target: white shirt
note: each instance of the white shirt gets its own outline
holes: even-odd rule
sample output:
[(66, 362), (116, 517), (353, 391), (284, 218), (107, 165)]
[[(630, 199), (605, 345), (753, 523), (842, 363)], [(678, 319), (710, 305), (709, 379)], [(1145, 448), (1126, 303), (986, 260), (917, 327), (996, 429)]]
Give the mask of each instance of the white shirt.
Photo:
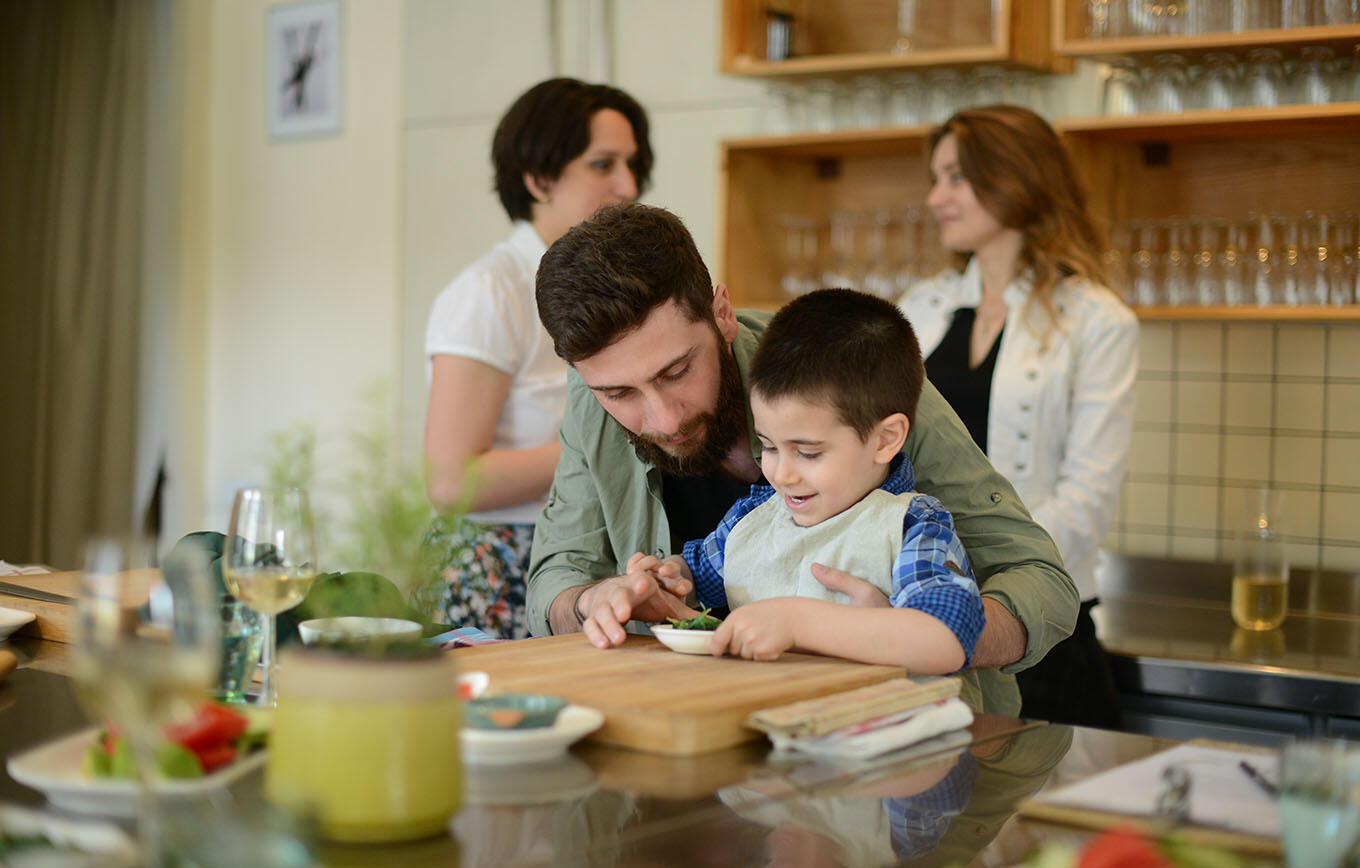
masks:
[[(1130, 449), (1139, 334), (1136, 316), (1111, 292), (1077, 277), (1064, 280), (1054, 290), (1052, 299), (1058, 322), (1056, 328), (1043, 308), (1027, 305), (1031, 285), (1027, 276), (1015, 279), (1002, 292), (1008, 312), (998, 351), (990, 394), (987, 439), (989, 460), (1009, 479), (1038, 523), (1053, 537), (1083, 599), (1095, 597), (1096, 553), (1115, 512)], [(957, 309), (977, 306), (982, 296), (981, 278), (974, 258), (962, 274), (950, 271), (916, 285), (898, 304), (914, 328), (924, 357), (934, 351), (946, 333)]]
[[(441, 353), (477, 360), (508, 374), (513, 378), (494, 431), (492, 449), (520, 450), (540, 447), (557, 439), (565, 408), (567, 365), (555, 353), (551, 339), (539, 320), (535, 297), (536, 270), (547, 248), (530, 223), (517, 220), (509, 237), (468, 266), (439, 295), (433, 303), (427, 326), (425, 347), (428, 360)], [(543, 504), (542, 498), (522, 504), (467, 515), (470, 520), (485, 524), (534, 524)], [(427, 361), (427, 383), (433, 363)]]

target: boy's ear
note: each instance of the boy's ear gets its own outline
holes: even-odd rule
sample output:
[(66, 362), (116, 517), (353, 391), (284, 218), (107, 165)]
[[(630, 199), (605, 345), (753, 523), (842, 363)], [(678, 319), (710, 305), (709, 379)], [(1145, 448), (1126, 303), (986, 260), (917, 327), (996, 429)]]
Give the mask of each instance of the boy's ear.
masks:
[(884, 464), (890, 463), (893, 457), (901, 451), (909, 432), (911, 423), (907, 416), (902, 413), (893, 413), (879, 422), (872, 436), (875, 440), (875, 461)]

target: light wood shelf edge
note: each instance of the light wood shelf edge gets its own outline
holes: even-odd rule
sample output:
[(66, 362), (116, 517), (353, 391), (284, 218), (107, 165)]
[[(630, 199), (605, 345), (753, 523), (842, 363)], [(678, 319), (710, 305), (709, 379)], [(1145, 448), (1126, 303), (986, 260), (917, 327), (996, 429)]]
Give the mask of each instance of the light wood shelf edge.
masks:
[(1213, 134), (1217, 130), (1265, 125), (1298, 127), (1360, 124), (1360, 100), (1322, 104), (1288, 105), (1269, 107), (1248, 107), (1218, 110), (1191, 110), (1179, 113), (1153, 113), (1125, 116), (1070, 117), (1055, 121), (1054, 126), (1061, 134), (1089, 136), (1157, 133), (1190, 135), (1200, 137)]
[(836, 130), (830, 132), (741, 137), (722, 140), (721, 145), (726, 151), (769, 151), (794, 150), (812, 147), (854, 146), (903, 141), (924, 141), (935, 129), (934, 125), (924, 124), (905, 127), (888, 127)]
[(1315, 322), (1342, 321), (1360, 321), (1360, 304), (1346, 306), (1246, 307), (1210, 306), (1206, 307), (1138, 306), (1131, 308), (1141, 320), (1157, 321), (1189, 320), (1194, 321)]
[(832, 54), (790, 58), (775, 62), (756, 59), (748, 55), (738, 55), (722, 70), (728, 74), (755, 77), (784, 77), (824, 75), (932, 67), (969, 67), (981, 64), (993, 64), (1011, 68), (1034, 68), (1011, 60), (1004, 50), (995, 45), (989, 44), (917, 52), (910, 54), (898, 54), (891, 52)]
[(1070, 58), (1095, 59), (1172, 52), (1248, 49), (1258, 47), (1292, 47), (1360, 41), (1360, 25), (1335, 25), (1233, 32), (1216, 32), (1193, 36), (1161, 37), (1090, 38), (1068, 39), (1057, 28), (1066, 24), (1055, 18), (1055, 53)]

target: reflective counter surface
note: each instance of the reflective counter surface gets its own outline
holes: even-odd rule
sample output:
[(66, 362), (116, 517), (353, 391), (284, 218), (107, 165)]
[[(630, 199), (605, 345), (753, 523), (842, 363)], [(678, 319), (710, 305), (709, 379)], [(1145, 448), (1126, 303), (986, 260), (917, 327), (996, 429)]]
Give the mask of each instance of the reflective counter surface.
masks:
[[(909, 758), (899, 755), (868, 763), (839, 765), (781, 758), (758, 743), (685, 760), (583, 744), (558, 761), (540, 765), (464, 770), (464, 807), (450, 822), (450, 835), (398, 845), (366, 846), (309, 845), (305, 830), (261, 809), (260, 774), (171, 817), (199, 865), (274, 864), (527, 866), (540, 865), (625, 866), (704, 865), (1010, 865), (1053, 836), (1081, 839), (1090, 833), (1018, 818), (1015, 808), (1030, 795), (1165, 748), (1170, 742), (1156, 738), (981, 716), (958, 743)], [(11, 645), (25, 663), (0, 684), (0, 751), (7, 757), (87, 724), (63, 673), (64, 649), (36, 640), (20, 640)], [(0, 774), (0, 803), (44, 804), (42, 795), (11, 780)], [(242, 841), (250, 841), (253, 856), (242, 851)]]

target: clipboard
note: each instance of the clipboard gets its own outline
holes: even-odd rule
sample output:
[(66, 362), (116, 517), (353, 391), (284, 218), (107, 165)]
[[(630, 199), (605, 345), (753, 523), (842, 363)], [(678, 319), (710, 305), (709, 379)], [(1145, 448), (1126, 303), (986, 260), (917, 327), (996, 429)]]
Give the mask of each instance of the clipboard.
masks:
[[(1236, 766), (1243, 758), (1257, 765), (1267, 764), (1273, 777), (1276, 752), (1268, 749), (1196, 739), (1124, 764), (1054, 790), (1044, 791), (1020, 805), (1017, 813), (1031, 820), (1102, 831), (1115, 826), (1130, 826), (1154, 837), (1169, 837), (1192, 844), (1214, 847), (1254, 856), (1282, 859), (1282, 848), (1278, 828), (1278, 803), (1253, 786)], [(1167, 821), (1152, 814), (1160, 770), (1172, 762), (1189, 763), (1192, 776), (1192, 808), (1189, 822), (1168, 829)], [(1194, 806), (1196, 768), (1206, 788), (1215, 788), (1217, 796), (1224, 790), (1219, 775), (1238, 776), (1236, 789), (1226, 805), (1221, 798), (1214, 799), (1215, 812), (1240, 813), (1246, 827), (1271, 829), (1268, 834), (1253, 834), (1244, 830), (1196, 822)], [(1147, 803), (1145, 811), (1118, 810), (1140, 801)], [(1253, 823), (1250, 818), (1263, 818), (1273, 813), (1274, 823)], [(1074, 804), (1076, 800), (1095, 792), (1086, 805)]]

